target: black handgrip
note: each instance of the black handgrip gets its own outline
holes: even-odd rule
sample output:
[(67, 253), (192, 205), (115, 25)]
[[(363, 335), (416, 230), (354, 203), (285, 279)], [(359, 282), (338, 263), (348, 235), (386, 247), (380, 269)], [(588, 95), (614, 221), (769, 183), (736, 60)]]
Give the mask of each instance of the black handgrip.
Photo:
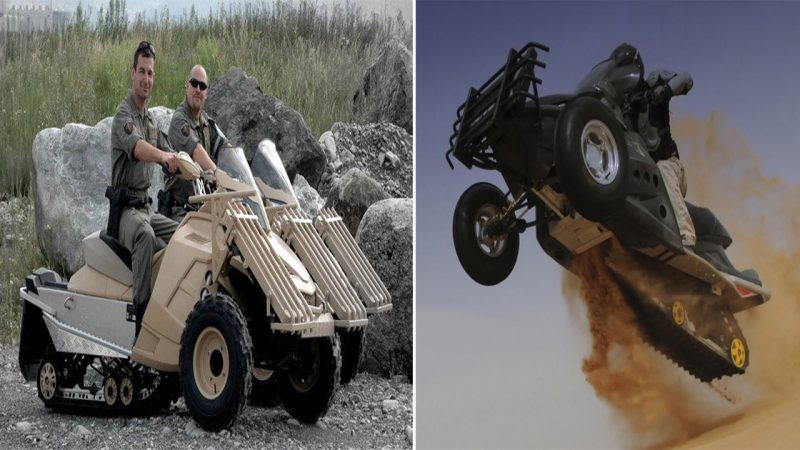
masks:
[(177, 167), (175, 173), (171, 174), (168, 169), (168, 164), (164, 162), (160, 162), (162, 163), (159, 163), (165, 176), (174, 175), (180, 175), (181, 173), (180, 169), (181, 168)]

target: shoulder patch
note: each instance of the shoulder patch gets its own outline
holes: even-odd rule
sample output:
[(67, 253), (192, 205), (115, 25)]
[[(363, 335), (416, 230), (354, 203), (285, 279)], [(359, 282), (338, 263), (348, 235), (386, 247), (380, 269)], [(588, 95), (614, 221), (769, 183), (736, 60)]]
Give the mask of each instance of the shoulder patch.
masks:
[(134, 123), (132, 121), (128, 121), (124, 126), (124, 129), (126, 133), (130, 135), (133, 131), (135, 127)]
[(188, 124), (184, 124), (181, 128), (181, 131), (184, 136), (189, 136), (190, 132), (190, 128)]

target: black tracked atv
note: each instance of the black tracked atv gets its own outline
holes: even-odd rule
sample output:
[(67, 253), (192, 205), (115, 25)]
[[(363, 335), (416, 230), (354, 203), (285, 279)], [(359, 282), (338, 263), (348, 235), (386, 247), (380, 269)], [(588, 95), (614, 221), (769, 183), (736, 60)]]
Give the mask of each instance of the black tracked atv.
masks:
[[(548, 255), (569, 270), (573, 257), (616, 237), (653, 282), (670, 286), (668, 298), (651, 294), (623, 272), (614, 272), (626, 293), (627, 300), (637, 314), (649, 344), (705, 383), (723, 376), (743, 373), (749, 362), (747, 344), (733, 314), (766, 302), (771, 297), (754, 270), (737, 271), (724, 252), (733, 240), (709, 209), (688, 205), (698, 235), (694, 250), (683, 247), (672, 207), (659, 170), (641, 138), (625, 115), (642, 76), (637, 66), (619, 66), (610, 58), (597, 64), (571, 94), (540, 96), (536, 68), (546, 68), (538, 53), (549, 52), (549, 47), (531, 42), (518, 51), (511, 48), (506, 63), (478, 88), (470, 88), (466, 101), (458, 108), (446, 160), (453, 169), (452, 157), (469, 167), (500, 171), (508, 188), (506, 192), (486, 182), (471, 185), (458, 200), (453, 219), (453, 235), (457, 256), (466, 273), (478, 283), (489, 286), (502, 282), (511, 272), (517, 260), (520, 233), (535, 226), (537, 240)], [(524, 215), (533, 208), (536, 220), (526, 222)]]

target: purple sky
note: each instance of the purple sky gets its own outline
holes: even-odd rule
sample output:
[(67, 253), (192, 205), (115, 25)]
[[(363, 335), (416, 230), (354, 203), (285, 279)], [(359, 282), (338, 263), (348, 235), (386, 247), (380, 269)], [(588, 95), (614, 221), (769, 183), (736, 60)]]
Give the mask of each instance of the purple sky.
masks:
[(459, 166), (451, 172), (444, 159), (456, 107), (464, 101), (469, 87), (479, 85), (503, 63), (510, 47), (518, 48), (532, 39), (551, 46), (551, 53), (541, 55), (548, 68), (537, 73), (542, 80), (541, 94), (570, 92), (591, 67), (623, 41), (639, 47), (647, 72), (658, 67), (691, 72), (695, 83), (692, 92), (671, 102), (674, 116), (692, 114), (703, 118), (718, 110), (748, 141), (751, 148), (762, 156), (766, 173), (800, 185), (800, 150), (795, 132), (800, 122), (797, 94), (800, 3), (777, 3), (531, 2), (417, 2), (416, 69), (416, 214), (417, 264), (416, 268), (417, 366), (417, 435), (419, 447), (618, 447), (622, 441), (606, 406), (597, 399), (580, 371), (581, 360), (590, 348), (585, 326), (569, 315), (561, 291), (561, 269), (541, 251), (532, 232), (522, 236), (517, 268), (506, 281), (490, 289), (477, 285), (464, 274), (454, 254), (451, 233), (452, 210), (459, 196), (472, 183), (488, 180), (505, 188), (495, 173)]

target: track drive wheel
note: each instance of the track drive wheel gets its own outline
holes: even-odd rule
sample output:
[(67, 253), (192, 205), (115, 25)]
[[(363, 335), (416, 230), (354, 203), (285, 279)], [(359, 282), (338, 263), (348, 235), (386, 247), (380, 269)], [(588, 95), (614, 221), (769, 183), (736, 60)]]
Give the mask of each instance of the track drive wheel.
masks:
[(737, 337), (731, 341), (730, 350), (731, 360), (736, 367), (741, 369), (745, 364), (747, 360), (747, 352), (746, 347), (743, 341)]
[(188, 318), (182, 335), (179, 361), (182, 391), (188, 409), (199, 426), (208, 431), (217, 431), (230, 428), (243, 409), (251, 389), (251, 374), (253, 365), (252, 342), (244, 316), (236, 303), (228, 296), (218, 293), (208, 295), (197, 303)]
[(333, 336), (316, 338), (300, 339), (296, 349), (289, 362), (286, 370), (281, 370), (278, 374), (278, 387), (280, 396), (287, 411), (300, 422), (312, 424), (316, 422), (327, 413), (340, 382), (341, 359), (339, 338), (335, 333)]
[(672, 314), (674, 322), (679, 326), (681, 326), (685, 323), (686, 319), (686, 312), (685, 308), (681, 302), (677, 301), (673, 303), (672, 310)]
[(60, 385), (59, 374), (60, 365), (59, 360), (55, 353), (50, 353), (42, 362), (39, 367), (37, 382), (37, 389), (39, 398), (43, 401), (46, 407), (50, 407), (53, 400), (56, 396), (57, 390)]
[(103, 392), (105, 401), (107, 405), (112, 407), (116, 405), (119, 398), (119, 389), (118, 384), (116, 380), (113, 376), (107, 376), (103, 384)]
[(121, 378), (119, 386), (119, 399), (121, 404), (125, 407), (129, 407), (135, 402), (136, 385), (131, 377), (125, 376)]

